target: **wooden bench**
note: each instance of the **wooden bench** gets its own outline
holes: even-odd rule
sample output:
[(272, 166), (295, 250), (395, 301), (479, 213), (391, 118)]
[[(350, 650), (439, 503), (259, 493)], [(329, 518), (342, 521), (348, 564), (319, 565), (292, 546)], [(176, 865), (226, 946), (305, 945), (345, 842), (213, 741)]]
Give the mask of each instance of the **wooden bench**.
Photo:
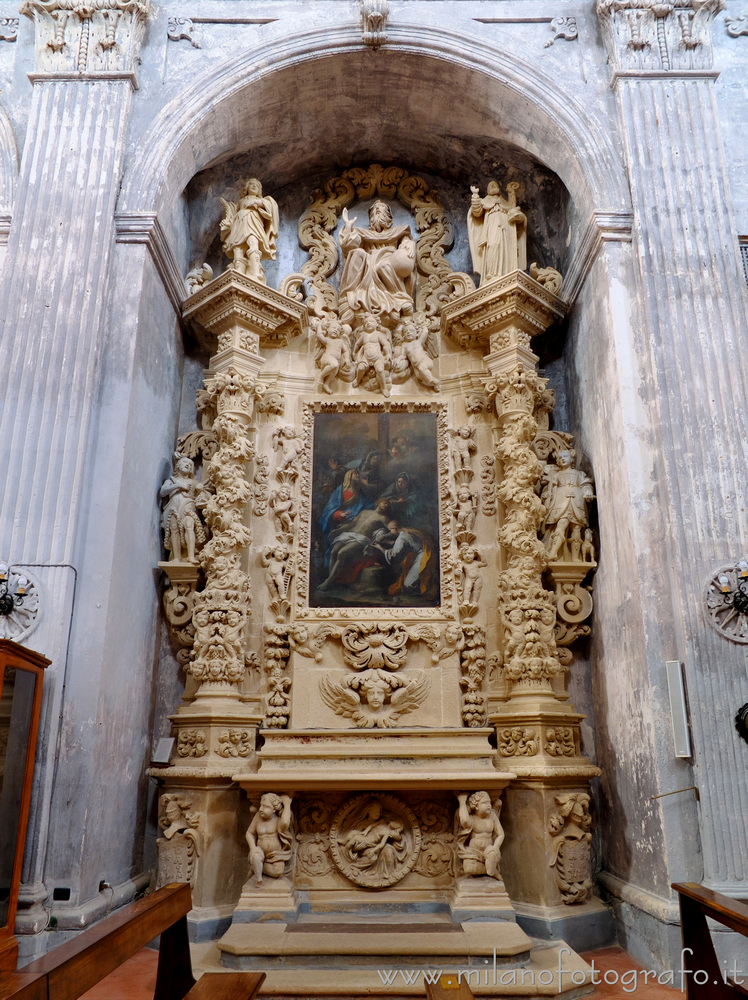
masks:
[[(722, 969), (716, 955), (707, 922), (709, 917), (748, 938), (748, 905), (694, 883), (673, 883), (672, 888), (679, 892), (683, 949), (682, 964), (686, 972), (686, 1000), (735, 1000), (739, 997), (748, 995), (748, 989), (729, 979), (725, 982)], [(695, 982), (694, 973), (707, 977), (705, 982)], [(743, 974), (748, 980), (748, 970), (744, 970)]]
[(154, 1000), (249, 1000), (255, 998), (265, 978), (265, 973), (206, 973), (196, 982), (192, 970), (188, 936), (187, 915), (191, 908), (191, 894), (189, 884), (168, 885), (144, 898), (126, 906), (72, 940), (14, 973), (0, 984), (0, 1000), (74, 1000), (90, 989), (160, 934), (160, 944)]

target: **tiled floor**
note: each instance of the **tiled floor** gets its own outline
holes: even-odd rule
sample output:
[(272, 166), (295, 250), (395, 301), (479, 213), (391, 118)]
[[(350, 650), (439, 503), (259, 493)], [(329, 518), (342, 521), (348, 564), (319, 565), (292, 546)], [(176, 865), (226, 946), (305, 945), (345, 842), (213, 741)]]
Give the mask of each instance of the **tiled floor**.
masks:
[[(675, 1000), (676, 995), (683, 995), (664, 985), (658, 985), (651, 974), (645, 978), (643, 967), (620, 948), (614, 947), (583, 953), (582, 957), (591, 965), (594, 961), (595, 981), (599, 983), (594, 993), (588, 995), (593, 1000), (621, 1000), (632, 995), (638, 1000)], [(145, 948), (84, 996), (86, 1000), (152, 1000), (157, 966), (157, 952)]]
[(675, 995), (684, 996), (679, 992), (666, 985), (659, 985), (655, 976), (647, 970), (619, 947), (613, 947), (582, 953), (581, 957), (593, 967), (593, 981), (598, 983), (594, 993), (589, 995), (592, 998), (622, 998), (633, 996), (638, 1000), (674, 1000)]

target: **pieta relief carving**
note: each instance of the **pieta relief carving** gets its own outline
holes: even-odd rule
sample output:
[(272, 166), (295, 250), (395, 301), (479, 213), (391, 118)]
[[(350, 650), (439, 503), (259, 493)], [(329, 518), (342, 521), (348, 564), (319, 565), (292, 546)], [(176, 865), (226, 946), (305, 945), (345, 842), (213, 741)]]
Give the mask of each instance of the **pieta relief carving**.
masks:
[(312, 478), (310, 576), (310, 605), (318, 607), (436, 607), (440, 600), (437, 415), (433, 413), (384, 413), (315, 413), (314, 418), (314, 444)]
[(397, 883), (414, 868), (420, 852), (422, 835), (417, 818), (408, 805), (393, 795), (377, 793), (354, 796), (345, 802), (334, 817), (330, 831), (330, 849), (336, 866), (350, 881), (368, 888), (383, 888)]

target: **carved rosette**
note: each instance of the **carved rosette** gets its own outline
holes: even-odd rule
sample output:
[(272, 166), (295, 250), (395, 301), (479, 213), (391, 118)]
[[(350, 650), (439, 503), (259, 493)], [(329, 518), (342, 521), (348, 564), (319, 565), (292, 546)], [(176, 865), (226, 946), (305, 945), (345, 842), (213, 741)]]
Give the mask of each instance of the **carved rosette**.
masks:
[(726, 8), (725, 0), (678, 0), (677, 4), (658, 0), (598, 0), (596, 8), (614, 71), (630, 75), (643, 75), (675, 71), (702, 71), (710, 69), (713, 64), (713, 56), (710, 25), (715, 15)]
[(504, 477), (497, 494), (505, 507), (505, 518), (498, 537), (506, 556), (506, 568), (499, 577), (499, 603), (504, 635), (503, 676), (513, 684), (513, 694), (527, 691), (552, 693), (551, 680), (565, 669), (557, 657), (554, 630), (556, 619), (554, 595), (543, 587), (542, 574), (548, 563), (546, 549), (537, 534), (546, 511), (536, 492), (542, 476), (542, 466), (532, 447), (537, 430), (535, 411), (542, 399), (547, 382), (534, 372), (524, 370), (518, 366), (515, 370), (503, 373), (487, 383), (487, 390), (495, 403), (500, 430), (497, 453), (504, 467)]
[(36, 70), (40, 72), (94, 74), (131, 72), (134, 68), (149, 8), (148, 2), (137, 0), (25, 0), (19, 11), (34, 20), (36, 27)]

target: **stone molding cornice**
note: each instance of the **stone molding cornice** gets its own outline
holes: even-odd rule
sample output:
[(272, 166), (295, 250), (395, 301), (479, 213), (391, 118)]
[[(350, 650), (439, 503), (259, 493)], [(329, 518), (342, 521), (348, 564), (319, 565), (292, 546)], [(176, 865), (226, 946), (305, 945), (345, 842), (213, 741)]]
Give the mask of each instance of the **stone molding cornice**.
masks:
[(673, 71), (657, 70), (615, 70), (611, 77), (611, 88), (614, 89), (618, 80), (623, 79), (658, 80), (703, 80), (714, 81), (720, 76), (720, 70), (677, 70)]
[(189, 293), (175, 256), (159, 221), (156, 213), (117, 213), (115, 217), (116, 239), (118, 243), (129, 244), (145, 244), (148, 249), (174, 310), (181, 319), (181, 304)]
[(612, 242), (630, 243), (632, 239), (633, 215), (627, 212), (596, 212), (592, 215), (571, 261), (559, 296), (570, 304), (575, 301), (590, 271), (599, 252), (605, 243)]
[(121, 72), (111, 71), (89, 72), (84, 73), (73, 71), (68, 72), (31, 72), (26, 75), (32, 84), (42, 82), (67, 82), (78, 83), (101, 82), (115, 82), (124, 81), (130, 83), (132, 90), (138, 90), (139, 86), (135, 72)]
[(603, 871), (598, 874), (597, 879), (611, 895), (625, 902), (665, 923), (678, 925), (680, 921), (680, 916), (678, 904), (675, 900), (669, 900), (659, 896), (641, 887), (628, 882), (609, 872)]

